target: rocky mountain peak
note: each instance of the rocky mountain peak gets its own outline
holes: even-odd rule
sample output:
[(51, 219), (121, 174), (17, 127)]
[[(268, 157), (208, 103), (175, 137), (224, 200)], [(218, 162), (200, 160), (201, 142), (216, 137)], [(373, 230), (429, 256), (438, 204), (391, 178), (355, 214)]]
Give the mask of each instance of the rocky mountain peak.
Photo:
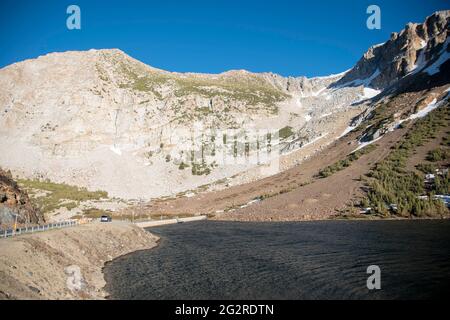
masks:
[(373, 46), (365, 53), (352, 70), (347, 73), (341, 80), (337, 82), (337, 85), (358, 85), (363, 84), (374, 89), (383, 89), (393, 84), (398, 80), (417, 69), (430, 65), (445, 51), (449, 32), (450, 10), (436, 12), (427, 18), (424, 23), (420, 24), (414, 23), (408, 23), (402, 31), (398, 33), (392, 33), (390, 39), (385, 43)]

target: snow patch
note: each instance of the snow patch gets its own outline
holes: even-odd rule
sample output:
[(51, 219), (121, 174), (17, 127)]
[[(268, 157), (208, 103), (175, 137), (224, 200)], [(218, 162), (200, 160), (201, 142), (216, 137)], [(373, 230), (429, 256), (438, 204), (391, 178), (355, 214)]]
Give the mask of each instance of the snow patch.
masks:
[(322, 88), (317, 91), (312, 93), (311, 95), (315, 97), (319, 96), (326, 88), (327, 87), (324, 87)]
[(322, 118), (329, 116), (333, 114), (334, 113), (331, 112), (323, 114), (319, 117), (319, 119)]
[(122, 152), (118, 147), (114, 146), (110, 146), (110, 148), (109, 149), (116, 154), (120, 156), (122, 155)]
[(433, 75), (439, 72), (440, 72), (440, 66), (444, 63), (449, 59), (450, 59), (450, 52), (447, 51), (450, 41), (449, 37), (445, 42), (444, 41), (443, 47), (439, 53), (439, 58), (433, 63), (429, 66), (425, 68), (426, 62), (424, 52), (422, 49), (418, 57), (415, 64), (412, 68), (412, 73), (416, 73), (420, 71), (422, 71), (426, 72), (430, 75)]
[(372, 46), (372, 48), (377, 48), (382, 46), (387, 42), (382, 42), (384, 43), (380, 43)]
[[(388, 131), (393, 131), (393, 130), (398, 128), (401, 123), (408, 120), (412, 120), (425, 117), (428, 113), (439, 107), (442, 101), (447, 100), (445, 99), (441, 100), (438, 104), (436, 97), (432, 102), (428, 104), (425, 108), (409, 116), (407, 119), (401, 120), (391, 129)], [(385, 135), (381, 135), (381, 136), (371, 141), (362, 143), (360, 141), (358, 148), (351, 152), (353, 153), (377, 141), (383, 137)]]
[(450, 52), (449, 52), (445, 50), (442, 52), (440, 56), (433, 64), (423, 70), (426, 72), (430, 75), (433, 75), (440, 72), (440, 66), (448, 60), (450, 59)]
[(424, 50), (421, 50), (418, 57), (417, 58), (415, 63), (412, 67), (411, 72), (416, 73), (418, 69), (419, 68), (423, 67), (423, 66), (425, 63), (425, 59)]
[(435, 98), (434, 100), (423, 109), (414, 114), (411, 115), (408, 119), (410, 120), (424, 117), (425, 116), (430, 112), (435, 109), (440, 105), (438, 104), (437, 103), (437, 99)]
[(351, 68), (343, 72), (336, 74), (331, 74), (327, 76), (322, 76), (311, 78), (312, 79), (329, 79), (338, 77), (342, 77), (351, 70), (353, 69)]
[(245, 208), (253, 204), (257, 203), (261, 201), (260, 199), (256, 199), (252, 200), (245, 204), (240, 206), (240, 208)]
[(357, 126), (348, 126), (344, 131), (337, 139), (338, 139), (344, 136), (355, 129), (356, 129)]
[(381, 90), (371, 89), (373, 88), (368, 88), (364, 87), (363, 91), (364, 93), (363, 98), (368, 99), (370, 99), (376, 96), (381, 93)]
[(357, 79), (352, 81), (347, 85), (352, 85), (357, 86), (362, 85), (365, 87), (369, 88), (372, 81), (380, 75), (380, 70), (377, 68), (371, 76), (365, 79)]
[[(428, 113), (434, 110), (439, 107), (442, 103), (448, 100), (449, 94), (446, 94), (448, 95), (438, 102), (436, 98), (423, 109), (411, 115), (406, 119), (401, 120), (396, 123), (395, 128), (398, 128), (400, 125), (402, 123), (409, 120), (412, 120), (425, 117)], [(449, 88), (444, 92), (449, 92), (450, 88)]]
[(366, 142), (362, 142), (364, 143), (359, 142), (359, 146), (354, 150), (350, 153), (353, 153), (361, 149), (362, 149), (367, 146), (374, 143), (375, 142), (381, 139), (384, 135), (381, 136), (373, 140)]
[(300, 108), (302, 107), (302, 105), (300, 97), (296, 97), (295, 100), (296, 105)]

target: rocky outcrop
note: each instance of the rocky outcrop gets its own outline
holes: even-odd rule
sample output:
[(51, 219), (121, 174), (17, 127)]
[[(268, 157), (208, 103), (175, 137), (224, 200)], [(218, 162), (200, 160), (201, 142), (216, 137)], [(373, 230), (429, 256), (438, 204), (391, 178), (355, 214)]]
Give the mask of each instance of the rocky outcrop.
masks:
[(403, 31), (392, 33), (390, 38), (387, 42), (371, 47), (358, 62), (344, 77), (334, 84), (335, 86), (348, 85), (363, 85), (376, 89), (383, 89), (392, 85), (400, 79), (411, 73), (420, 71), (436, 62), (447, 49), (449, 31), (450, 11), (439, 11), (428, 17), (425, 22), (421, 24), (413, 23), (408, 23)]
[(26, 223), (35, 224), (39, 224), (45, 222), (44, 218), (38, 209), (33, 206), (26, 192), (20, 189), (16, 182), (12, 178), (11, 173), (5, 171), (0, 168), (0, 225), (7, 225), (11, 226), (16, 220), (16, 214), (17, 216), (17, 222), (20, 224)]

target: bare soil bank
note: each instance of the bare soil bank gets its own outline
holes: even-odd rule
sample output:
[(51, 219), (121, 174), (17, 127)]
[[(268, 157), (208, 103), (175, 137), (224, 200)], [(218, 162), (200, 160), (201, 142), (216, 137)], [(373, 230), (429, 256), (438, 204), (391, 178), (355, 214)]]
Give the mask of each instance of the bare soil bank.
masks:
[(138, 227), (131, 224), (119, 222), (111, 223), (94, 223), (76, 227), (56, 230), (13, 238), (0, 240), (0, 299), (103, 299), (108, 294), (102, 289), (105, 285), (102, 270), (105, 263), (119, 256), (138, 250), (151, 248), (156, 246), (158, 238)]

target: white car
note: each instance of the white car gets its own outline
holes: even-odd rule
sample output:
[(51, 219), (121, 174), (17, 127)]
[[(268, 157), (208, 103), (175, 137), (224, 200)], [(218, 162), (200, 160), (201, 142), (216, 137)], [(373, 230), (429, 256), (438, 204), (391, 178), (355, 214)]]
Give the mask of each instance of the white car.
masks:
[(101, 216), (100, 221), (103, 222), (110, 222), (112, 221), (112, 217), (106, 215), (102, 215), (104, 216)]

